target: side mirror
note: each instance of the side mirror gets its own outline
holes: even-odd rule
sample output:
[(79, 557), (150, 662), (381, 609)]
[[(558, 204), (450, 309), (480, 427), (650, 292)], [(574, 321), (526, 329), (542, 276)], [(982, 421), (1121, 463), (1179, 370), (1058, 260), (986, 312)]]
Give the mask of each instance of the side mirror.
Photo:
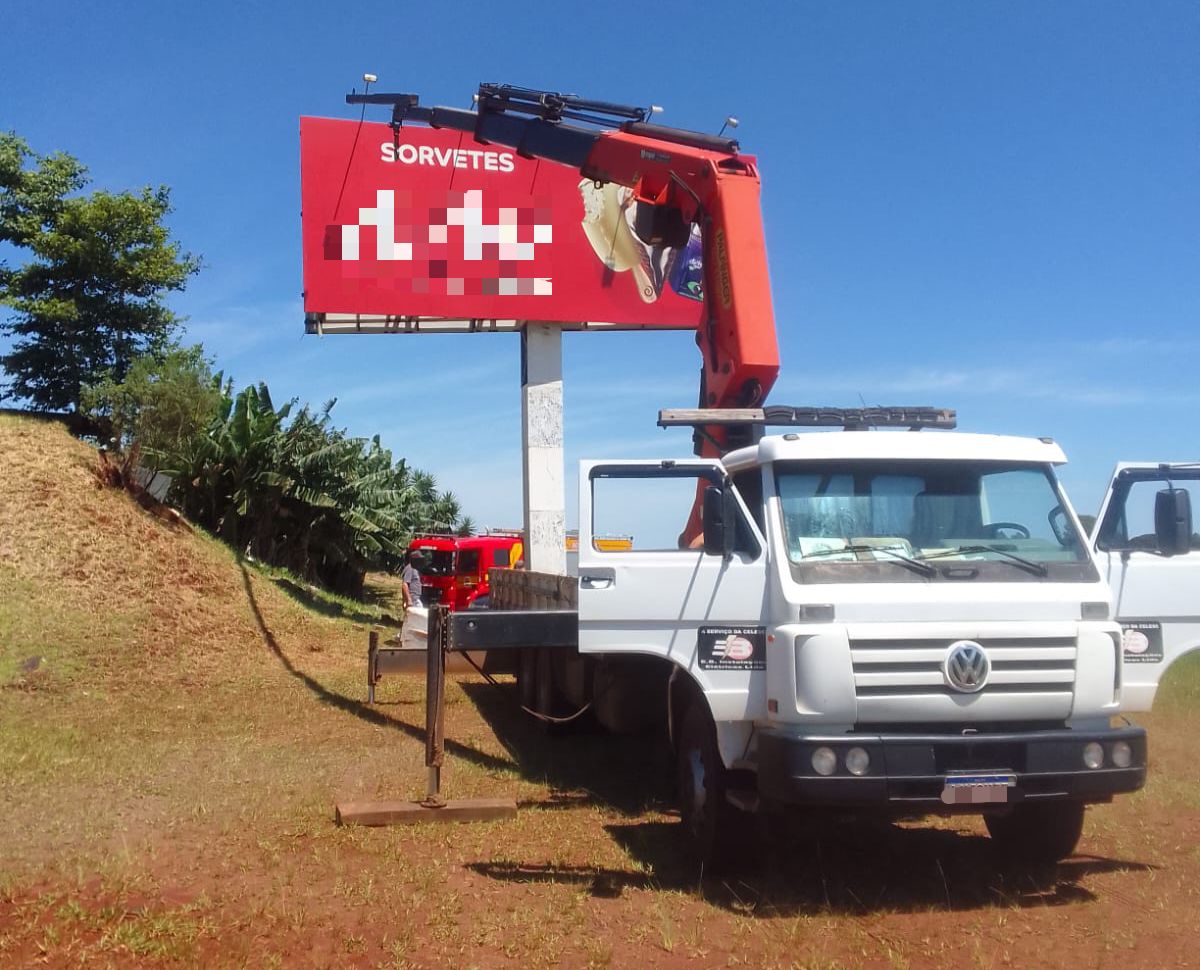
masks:
[(1051, 529), (1056, 539), (1063, 548), (1073, 548), (1076, 543), (1076, 538), (1065, 510), (1061, 505), (1056, 505), (1048, 515), (1048, 521)]
[(732, 535), (728, 527), (729, 521), (727, 514), (726, 494), (724, 490), (716, 486), (707, 486), (704, 492), (703, 501), (703, 549), (706, 554), (727, 557), (732, 554)]
[(1192, 518), (1190, 503), (1190, 494), (1184, 489), (1167, 488), (1157, 492), (1155, 502), (1155, 533), (1159, 551), (1166, 556), (1185, 554), (1191, 550)]

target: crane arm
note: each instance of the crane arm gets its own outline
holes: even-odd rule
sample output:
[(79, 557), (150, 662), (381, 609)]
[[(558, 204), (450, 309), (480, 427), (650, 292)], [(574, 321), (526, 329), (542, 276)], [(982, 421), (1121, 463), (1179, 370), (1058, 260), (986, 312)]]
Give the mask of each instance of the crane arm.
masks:
[[(391, 105), (394, 132), (408, 121), (472, 133), (478, 142), (502, 144), (527, 157), (549, 160), (578, 169), (584, 177), (630, 187), (636, 201), (635, 232), (644, 243), (680, 247), (686, 245), (693, 225), (701, 227), (706, 317), (695, 337), (703, 359), (699, 400), (700, 408), (747, 408), (760, 406), (777, 378), (779, 362), (760, 202), (760, 183), (755, 158), (740, 154), (736, 140), (651, 124), (652, 110), (582, 99), (576, 96), (486, 83), (477, 91), (475, 110), (421, 106), (415, 94), (350, 94), (347, 103)], [(697, 455), (717, 456), (744, 443), (735, 426), (716, 424), (697, 427), (694, 436)], [(700, 534), (700, 494), (682, 538), (689, 542)]]
[[(753, 407), (761, 404), (777, 377), (779, 363), (760, 203), (760, 182), (754, 158), (740, 154), (736, 140), (649, 123), (650, 110), (507, 85), (483, 84), (476, 95), (476, 110), (421, 106), (415, 94), (350, 94), (348, 103), (390, 105), (393, 109), (392, 125), (396, 132), (406, 120), (472, 133), (479, 142), (506, 145), (526, 157), (545, 159), (574, 167), (585, 177), (630, 187), (637, 202), (636, 232), (645, 243), (685, 246), (693, 223), (701, 227), (705, 281), (706, 321), (695, 337), (703, 358), (699, 406), (712, 408)], [(738, 442), (729, 440), (730, 428), (716, 424), (697, 436), (698, 453), (715, 454)]]

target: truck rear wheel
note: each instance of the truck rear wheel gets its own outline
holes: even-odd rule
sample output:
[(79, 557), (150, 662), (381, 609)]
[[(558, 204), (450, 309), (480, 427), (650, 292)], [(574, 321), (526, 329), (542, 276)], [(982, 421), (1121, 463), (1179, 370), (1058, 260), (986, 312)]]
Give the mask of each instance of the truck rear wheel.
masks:
[(549, 648), (540, 648), (537, 652), (535, 664), (536, 673), (535, 700), (535, 708), (539, 713), (551, 717), (556, 717), (562, 714), (559, 694), (554, 683), (553, 658)]
[(536, 691), (537, 675), (537, 648), (523, 648), (520, 652), (518, 663), (518, 689), (521, 706), (536, 711), (537, 697)]
[(1072, 855), (1082, 834), (1085, 806), (1081, 801), (1060, 801), (1017, 805), (1009, 815), (985, 815), (985, 823), (991, 837), (1005, 857), (1029, 863), (1051, 864)]
[(702, 702), (693, 701), (684, 715), (677, 745), (678, 793), (682, 828), (693, 854), (706, 868), (718, 869), (728, 860), (728, 848), (737, 819), (731, 817), (734, 811), (725, 799), (726, 771), (719, 754), (714, 723)]

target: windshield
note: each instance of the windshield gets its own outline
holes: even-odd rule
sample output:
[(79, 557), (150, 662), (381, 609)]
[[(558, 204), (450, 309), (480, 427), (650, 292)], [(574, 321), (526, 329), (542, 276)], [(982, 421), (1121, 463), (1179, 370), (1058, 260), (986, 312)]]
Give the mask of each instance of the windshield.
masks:
[(419, 565), (419, 571), (425, 576), (453, 576), (455, 571), (455, 559), (454, 552), (449, 550), (440, 550), (427, 547), (420, 548), (423, 560)]
[(780, 463), (775, 472), (789, 560), (798, 567), (808, 564), (889, 563), (921, 578), (943, 576), (969, 562), (973, 568), (986, 563), (988, 578), (1005, 570), (1023, 574), (1013, 579), (1048, 575), (1047, 566), (1089, 564), (1083, 542), (1062, 506), (1053, 477), (1045, 466), (990, 462), (852, 461)]

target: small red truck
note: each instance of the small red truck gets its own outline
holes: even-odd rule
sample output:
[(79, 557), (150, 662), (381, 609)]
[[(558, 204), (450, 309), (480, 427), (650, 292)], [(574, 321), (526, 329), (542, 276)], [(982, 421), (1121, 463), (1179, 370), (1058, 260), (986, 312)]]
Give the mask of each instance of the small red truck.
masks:
[[(421, 573), (424, 606), (444, 603), (453, 611), (487, 607), (490, 595), (489, 570), (496, 568), (515, 568), (524, 555), (522, 532), (513, 530), (493, 530), (484, 535), (464, 537), (450, 535), (430, 535), (414, 537), (408, 549), (422, 553), (423, 563), (418, 567)], [(603, 535), (594, 537), (596, 547), (605, 551), (626, 551), (633, 547), (632, 536)], [(565, 537), (569, 572), (574, 573), (573, 564), (578, 560), (578, 532), (572, 531)]]
[(449, 535), (418, 536), (411, 541), (409, 549), (422, 553), (423, 562), (418, 567), (421, 573), (424, 605), (429, 606), (445, 603), (452, 612), (487, 606), (490, 591), (488, 575), (491, 568), (513, 568), (523, 555), (522, 535), (518, 532), (498, 531), (483, 535), (464, 537)]

